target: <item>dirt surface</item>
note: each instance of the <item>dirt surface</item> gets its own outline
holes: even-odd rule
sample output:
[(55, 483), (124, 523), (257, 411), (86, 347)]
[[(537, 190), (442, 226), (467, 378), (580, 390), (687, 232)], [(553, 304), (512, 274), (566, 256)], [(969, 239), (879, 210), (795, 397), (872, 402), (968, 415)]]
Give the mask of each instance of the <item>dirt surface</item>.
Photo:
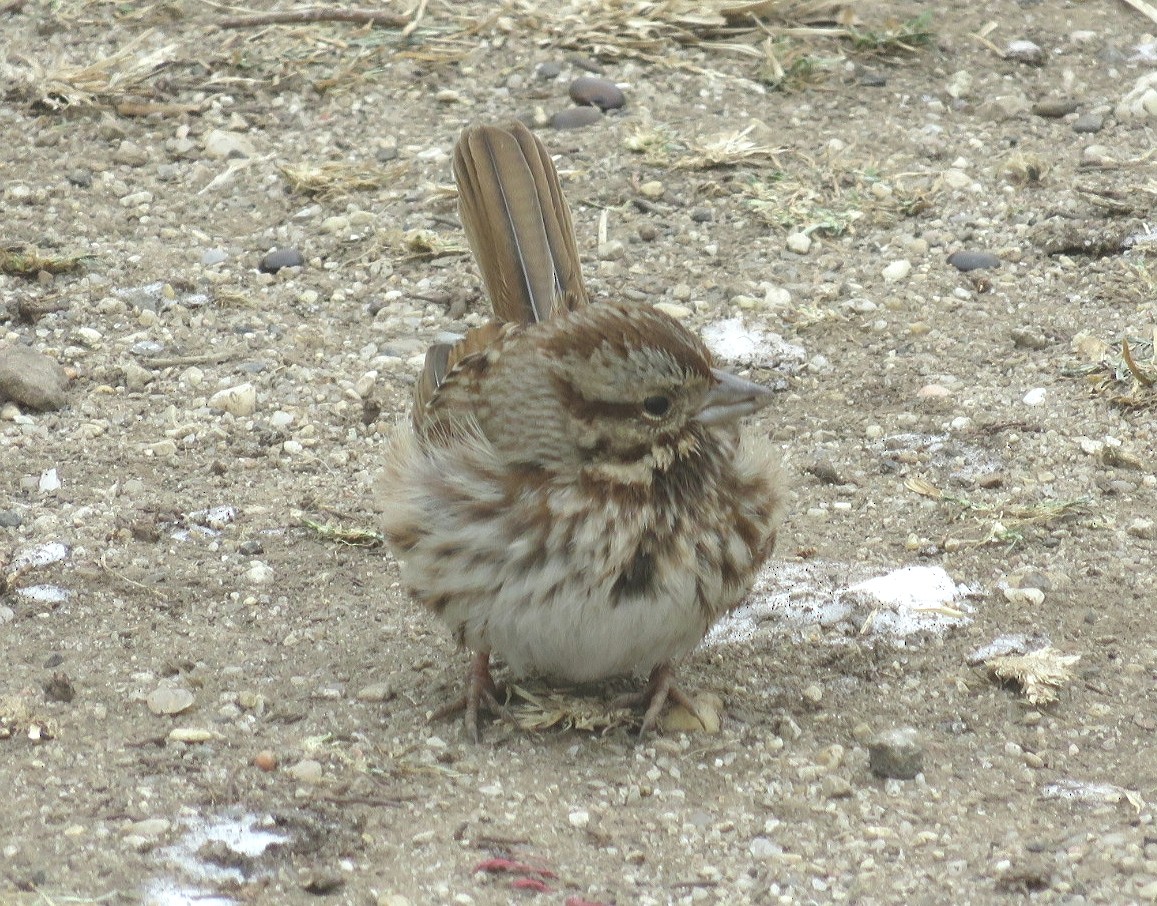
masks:
[[(431, 3), (407, 41), (397, 28), (325, 23), (218, 29), (227, 9), (178, 0), (166, 4), (13, 2), (0, 7), (2, 242), (41, 254), (28, 275), (0, 275), (0, 343), (26, 345), (68, 370), (67, 406), (44, 412), (7, 402), (0, 425), (0, 792), (0, 903), (673, 903), (1120, 902), (1157, 901), (1157, 666), (1154, 396), (1118, 353), (1125, 337), (1137, 375), (1152, 376), (1157, 292), (1153, 268), (1154, 120), (1115, 109), (1153, 62), (1152, 24), (1121, 2), (936, 4), (929, 43), (889, 38), (933, 4), (860, 4), (861, 41), (804, 34), (770, 44), (787, 77), (780, 86), (757, 29), (722, 38), (754, 53), (687, 43), (695, 28), (663, 29), (657, 6), (639, 3), (635, 23), (608, 24), (614, 4)], [(630, 725), (599, 732), (488, 723), (482, 746), (466, 744), (458, 721), (429, 718), (460, 691), (466, 660), (437, 623), (407, 600), (388, 551), (347, 543), (375, 525), (370, 487), (385, 434), (403, 417), (425, 345), (486, 316), (455, 213), (447, 156), (461, 127), (476, 118), (545, 117), (562, 109), (585, 60), (626, 89), (626, 108), (580, 130), (539, 129), (563, 172), (593, 293), (666, 304), (698, 331), (737, 317), (760, 336), (737, 364), (783, 392), (752, 428), (782, 445), (794, 485), (789, 517), (751, 612), (680, 666), (683, 687), (722, 700), (719, 733), (669, 731), (637, 745)], [(948, 578), (941, 629), (893, 633), (847, 584), (911, 565)], [(1032, 704), (1021, 685), (996, 681), (977, 649), (1019, 633), (1021, 651), (1052, 645), (1055, 701)], [(914, 779), (880, 778), (868, 765), (875, 733), (915, 729)], [(610, 690), (595, 690), (580, 704), (520, 708), (524, 725), (598, 711)], [(260, 258), (278, 246), (301, 250), (305, 266), (262, 274)], [(960, 250), (995, 254), (1000, 266), (963, 273), (946, 260)], [(323, 193), (301, 180), (327, 163)], [(748, 145), (711, 143), (745, 129)]]

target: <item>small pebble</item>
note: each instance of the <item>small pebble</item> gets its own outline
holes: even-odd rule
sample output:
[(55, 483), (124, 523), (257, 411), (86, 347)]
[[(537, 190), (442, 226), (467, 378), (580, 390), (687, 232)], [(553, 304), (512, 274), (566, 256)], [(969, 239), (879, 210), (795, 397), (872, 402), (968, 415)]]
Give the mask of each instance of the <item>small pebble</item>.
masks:
[(24, 346), (11, 344), (0, 347), (0, 400), (9, 399), (29, 408), (40, 410), (53, 410), (62, 408), (67, 402), (65, 391), (67, 380), (64, 370), (51, 358)]
[(923, 770), (923, 751), (918, 732), (912, 728), (897, 728), (879, 733), (868, 742), (870, 768), (873, 774), (882, 778), (905, 779), (912, 779)]
[(263, 750), (254, 757), (253, 763), (255, 767), (264, 772), (271, 772), (277, 769), (278, 764), (278, 760), (275, 754), (271, 751), (267, 750)]
[(1007, 59), (1027, 65), (1042, 66), (1045, 61), (1045, 52), (1040, 46), (1031, 41), (1025, 40), (1015, 40), (1008, 44), (1005, 53)]
[(323, 768), (320, 762), (312, 759), (303, 759), (285, 770), (287, 773), (300, 782), (308, 784), (314, 784), (320, 782), (323, 776)]
[(1133, 520), (1127, 528), (1128, 534), (1141, 539), (1152, 539), (1156, 536), (1154, 519), (1140, 517)]
[(212, 740), (215, 736), (214, 732), (207, 729), (191, 727), (181, 727), (172, 729), (166, 738), (170, 741), (191, 744), (203, 743)]
[(118, 147), (113, 153), (113, 160), (117, 163), (135, 167), (141, 166), (149, 162), (148, 150), (129, 140), (125, 139), (121, 141)]
[(1043, 403), (1046, 397), (1046, 390), (1043, 388), (1034, 388), (1026, 393), (1022, 400), (1026, 405), (1033, 406), (1037, 406)]
[(157, 838), (167, 833), (172, 826), (170, 821), (164, 818), (150, 818), (134, 822), (127, 828), (127, 834), (148, 838)]
[(760, 836), (754, 837), (749, 845), (749, 851), (752, 857), (758, 860), (764, 860), (778, 856), (783, 853), (783, 847), (766, 837)]
[(393, 692), (392, 687), (387, 683), (376, 683), (364, 687), (356, 693), (356, 700), (367, 703), (378, 703), (386, 701), (392, 696)]
[(659, 720), (660, 728), (666, 733), (682, 732), (714, 735), (719, 733), (721, 725), (722, 700), (711, 693), (700, 693), (693, 700), (698, 716), (681, 705), (672, 706)]
[(557, 130), (578, 129), (593, 125), (604, 118), (600, 109), (592, 106), (575, 107), (560, 111), (551, 116), (550, 125)]
[(543, 81), (550, 81), (558, 77), (562, 71), (562, 64), (555, 61), (545, 61), (538, 64), (535, 69), (535, 77)]
[(959, 250), (948, 256), (948, 262), (962, 272), (985, 268), (995, 268), (1000, 266), (1001, 260), (995, 255), (989, 252), (978, 250)]
[(239, 133), (216, 129), (210, 131), (205, 140), (203, 148), (205, 157), (221, 160), (232, 158), (246, 158), (254, 156), (256, 150), (249, 138)]
[(1075, 100), (1059, 98), (1051, 98), (1040, 101), (1032, 106), (1032, 113), (1043, 118), (1061, 118), (1075, 112), (1079, 105)]
[(153, 714), (160, 716), (178, 714), (190, 708), (194, 703), (195, 699), (193, 693), (184, 688), (167, 686), (162, 686), (149, 693), (146, 699), (146, 705)]
[(655, 200), (661, 198), (665, 191), (665, 188), (662, 182), (656, 180), (652, 180), (643, 183), (639, 188), (640, 193), (647, 198)]
[(572, 81), (568, 89), (569, 96), (579, 106), (594, 106), (604, 111), (612, 109), (619, 109), (625, 105), (625, 96), (622, 90), (612, 82), (608, 80), (589, 76), (583, 76)]
[(908, 260), (904, 259), (900, 259), (889, 263), (884, 267), (881, 274), (886, 283), (897, 282), (906, 278), (910, 274), (912, 266)]
[(252, 415), (256, 409), (257, 399), (256, 389), (253, 384), (247, 382), (218, 391), (210, 397), (208, 403), (211, 408), (225, 411), (237, 417), (242, 417)]
[(1100, 132), (1104, 124), (1104, 119), (1103, 115), (1092, 113), (1081, 114), (1073, 123), (1072, 127), (1075, 132), (1083, 134), (1094, 133)]
[(1038, 588), (1016, 588), (1010, 587), (1002, 589), (1002, 594), (1009, 603), (1021, 607), (1037, 607), (1044, 603), (1045, 592)]
[(1047, 337), (1028, 328), (1015, 328), (1010, 331), (1010, 337), (1016, 347), (1036, 350), (1040, 350), (1046, 348), (1050, 345), (1050, 341)]
[(800, 232), (796, 232), (788, 235), (785, 241), (787, 249), (801, 255), (807, 254), (810, 249), (812, 244), (812, 240), (807, 234)]
[(689, 307), (675, 303), (663, 302), (654, 303), (654, 308), (678, 320), (683, 320), (687, 318), (691, 315), (692, 311)]
[(966, 70), (958, 70), (950, 79), (946, 87), (946, 91), (949, 96), (956, 99), (968, 97), (972, 93), (973, 80), (971, 74)]
[(301, 267), (306, 263), (301, 252), (293, 248), (278, 248), (267, 253), (263, 256), (259, 265), (259, 270), (266, 273), (275, 273), (284, 267)]
[(1157, 72), (1150, 72), (1138, 78), (1133, 87), (1114, 108), (1114, 112), (1117, 118), (1122, 120), (1135, 119), (1146, 119), (1157, 118)]
[(852, 786), (849, 780), (844, 777), (837, 774), (829, 774), (824, 776), (820, 783), (821, 791), (825, 798), (832, 799), (846, 798), (851, 796), (853, 792)]
[(273, 568), (261, 561), (252, 561), (250, 568), (245, 572), (245, 577), (247, 581), (253, 584), (265, 584), (273, 580), (274, 574)]
[(345, 878), (335, 871), (322, 868), (311, 868), (303, 871), (299, 874), (298, 881), (300, 888), (311, 895), (318, 896), (328, 895), (342, 888), (345, 883)]

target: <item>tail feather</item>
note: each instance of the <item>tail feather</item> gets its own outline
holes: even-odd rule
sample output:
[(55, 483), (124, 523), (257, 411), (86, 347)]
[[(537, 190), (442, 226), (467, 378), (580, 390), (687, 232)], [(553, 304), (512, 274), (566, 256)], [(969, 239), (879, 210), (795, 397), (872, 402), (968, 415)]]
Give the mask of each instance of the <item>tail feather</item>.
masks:
[(535, 324), (587, 303), (570, 211), (562, 192), (555, 167), (542, 143), (522, 123), (512, 122), (503, 126), (477, 125), (465, 129), (455, 149), (454, 170), (459, 190), (459, 208), (463, 226), (483, 277), (497, 320)]

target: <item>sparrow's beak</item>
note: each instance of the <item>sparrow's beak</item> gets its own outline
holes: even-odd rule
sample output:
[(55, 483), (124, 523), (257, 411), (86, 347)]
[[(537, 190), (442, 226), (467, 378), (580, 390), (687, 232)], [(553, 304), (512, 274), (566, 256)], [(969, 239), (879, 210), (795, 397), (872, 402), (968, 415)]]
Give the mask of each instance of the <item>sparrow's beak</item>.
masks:
[(699, 422), (709, 425), (715, 425), (729, 423), (751, 414), (768, 405), (771, 401), (773, 395), (771, 390), (761, 385), (736, 376), (722, 369), (712, 369), (712, 374), (718, 383), (709, 391), (702, 407), (695, 417)]

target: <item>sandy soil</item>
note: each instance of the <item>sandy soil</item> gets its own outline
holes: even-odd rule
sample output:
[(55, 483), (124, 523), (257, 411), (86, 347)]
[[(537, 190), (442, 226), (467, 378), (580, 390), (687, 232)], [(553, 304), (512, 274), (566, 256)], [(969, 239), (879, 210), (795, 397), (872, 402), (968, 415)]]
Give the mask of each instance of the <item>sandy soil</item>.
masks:
[[(1117, 106), (1154, 64), (1153, 24), (1121, 2), (937, 4), (928, 44), (887, 38), (933, 4), (862, 2), (863, 41), (805, 35), (768, 45), (788, 75), (783, 85), (752, 31), (728, 37), (756, 53), (680, 42), (695, 26), (667, 29), (609, 20), (615, 4), (431, 3), (413, 34), (340, 22), (219, 29), (228, 9), (188, 0), (151, 4), (65, 1), (0, 7), (2, 244), (45, 256), (29, 275), (0, 275), (0, 345), (26, 345), (69, 371), (66, 407), (42, 412), (9, 401), (0, 420), (0, 903), (854, 903), (1157, 902), (1157, 676), (1154, 395), (1122, 363), (1125, 337), (1140, 377), (1154, 376), (1154, 125)], [(721, 700), (719, 733), (669, 731), (637, 745), (630, 725), (600, 731), (527, 726), (601, 719), (607, 689), (520, 707), (523, 724), (489, 723), (482, 746), (466, 744), (458, 722), (429, 719), (459, 689), (466, 661), (441, 627), (407, 599), (388, 551), (350, 543), (375, 526), (370, 487), (384, 436), (405, 411), (425, 345), (484, 317), (484, 299), (456, 220), (447, 152), (473, 118), (546, 117), (568, 107), (567, 83), (593, 66), (626, 89), (626, 109), (580, 130), (539, 129), (564, 175), (593, 292), (666, 305), (697, 330), (721, 331), (739, 366), (782, 392), (753, 428), (782, 446), (793, 480), (792, 504), (776, 560), (745, 613), (680, 667), (685, 687)], [(942, 588), (930, 614), (849, 591), (849, 585), (915, 565)], [(1040, 688), (996, 680), (981, 648), (1010, 637), (1058, 672)], [(876, 734), (913, 728), (917, 776), (881, 778), (869, 763)], [(261, 273), (261, 256), (278, 246), (300, 250), (305, 266)], [(997, 255), (999, 267), (963, 272), (947, 260), (959, 250)], [(84, 256), (77, 269), (47, 273), (60, 257)]]

